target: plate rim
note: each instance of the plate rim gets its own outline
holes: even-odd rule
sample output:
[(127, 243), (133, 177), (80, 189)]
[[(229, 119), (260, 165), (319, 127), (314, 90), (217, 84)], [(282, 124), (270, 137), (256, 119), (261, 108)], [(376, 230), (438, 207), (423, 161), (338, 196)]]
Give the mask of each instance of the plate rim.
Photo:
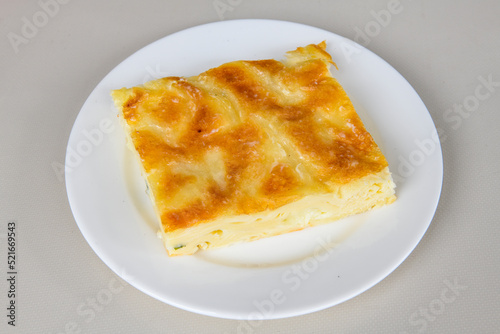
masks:
[[(309, 29), (312, 28), (327, 34), (345, 39), (351, 42), (362, 50), (377, 58), (395, 72), (402, 79), (403, 79), (421, 101), (426, 110), (434, 128), (436, 128), (431, 116), (428, 110), (418, 94), (406, 79), (398, 71), (382, 58), (368, 49), (342, 36), (327, 30), (309, 25), (288, 21), (280, 20), (258, 19), (244, 19), (240, 20), (230, 20), (208, 23), (195, 26), (184, 29), (165, 36), (137, 50), (123, 60), (104, 76), (102, 80), (98, 83), (84, 103), (81, 108), (76, 119), (69, 137), (66, 151), (65, 166), (67, 166), (68, 153), (74, 134), (76, 124), (80, 121), (86, 106), (93, 95), (100, 87), (104, 81), (128, 61), (141, 52), (147, 52), (148, 47), (153, 49), (154, 45), (160, 44), (168, 37), (181, 33), (186, 33), (211, 26), (220, 25), (227, 25), (244, 23), (251, 24), (257, 24), (260, 22), (265, 22), (269, 24), (281, 24), (302, 26)], [(401, 263), (405, 261), (422, 239), (431, 224), (439, 203), (443, 182), (443, 176), (444, 172), (442, 151), (440, 142), (438, 141), (437, 145), (440, 167), (439, 174), (440, 184), (436, 185), (438, 189), (436, 195), (437, 197), (432, 208), (429, 212), (428, 222), (420, 235), (415, 237), (414, 245), (408, 249), (407, 253), (400, 257), (400, 261), (392, 268), (388, 269), (386, 274), (370, 282), (358, 293), (333, 303), (324, 302), (319, 304), (314, 308), (296, 310), (287, 314), (278, 314), (265, 318), (268, 319), (275, 319), (296, 316), (318, 311), (344, 302), (355, 297), (379, 283), (394, 271)], [(65, 172), (66, 189), (70, 206), (78, 227), (87, 242), (102, 261), (116, 274), (139, 290), (163, 302), (191, 312), (222, 318), (246, 320), (246, 317), (239, 314), (214, 314), (208, 310), (201, 310), (194, 307), (189, 307), (189, 304), (178, 303), (172, 300), (168, 301), (161, 297), (152, 295), (150, 291), (142, 286), (131, 283), (127, 277), (113, 266), (100, 248), (91, 242), (87, 237), (89, 232), (86, 230), (86, 226), (82, 224), (81, 217), (77, 212), (76, 205), (72, 200), (71, 178)]]

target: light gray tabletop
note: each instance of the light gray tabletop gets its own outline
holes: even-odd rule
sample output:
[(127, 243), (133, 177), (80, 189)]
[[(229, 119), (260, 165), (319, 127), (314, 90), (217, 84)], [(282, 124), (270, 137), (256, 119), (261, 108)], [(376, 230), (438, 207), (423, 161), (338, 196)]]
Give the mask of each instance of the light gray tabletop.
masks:
[[(129, 1), (24, 0), (20, 1), (0, 1), (0, 150), (0, 333), (496, 333), (500, 332), (500, 242), (499, 206), (500, 172), (500, 112), (500, 1), (419, 1), (415, 0), (329, 1), (200, 0), (186, 1), (161, 0)], [(204, 23), (243, 18), (261, 18), (291, 21), (318, 27), (356, 41), (386, 60), (410, 82), (425, 103), (437, 128), (441, 128), (444, 165), (444, 180), (440, 202), (430, 228), (414, 251), (393, 273), (369, 290), (337, 306), (298, 317), (253, 322), (221, 319), (191, 313), (160, 302), (131, 286), (113, 273), (96, 255), (80, 232), (69, 207), (64, 180), (54, 166), (64, 162), (69, 135), (78, 112), (93, 89), (110, 70), (135, 51), (166, 35)], [(15, 274), (9, 274), (8, 235), (15, 225)], [(8, 309), (12, 300), (16, 303), (14, 312)]]

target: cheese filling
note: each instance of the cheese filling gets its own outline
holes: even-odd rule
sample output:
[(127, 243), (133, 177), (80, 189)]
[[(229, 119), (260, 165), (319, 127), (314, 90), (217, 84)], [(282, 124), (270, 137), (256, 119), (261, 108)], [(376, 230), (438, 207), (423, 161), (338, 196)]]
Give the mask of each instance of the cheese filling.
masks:
[(355, 214), (363, 212), (392, 203), (395, 199), (394, 194), (394, 186), (387, 168), (376, 175), (370, 175), (359, 180), (352, 184), (339, 187), (336, 192), (318, 195), (311, 195), (294, 202), (275, 209), (251, 215), (238, 215), (219, 219), (192, 228), (182, 229), (167, 233), (162, 233), (162, 238), (168, 253), (178, 255), (191, 254), (200, 249), (216, 248), (282, 234), (303, 229), (309, 227), (323, 224)]

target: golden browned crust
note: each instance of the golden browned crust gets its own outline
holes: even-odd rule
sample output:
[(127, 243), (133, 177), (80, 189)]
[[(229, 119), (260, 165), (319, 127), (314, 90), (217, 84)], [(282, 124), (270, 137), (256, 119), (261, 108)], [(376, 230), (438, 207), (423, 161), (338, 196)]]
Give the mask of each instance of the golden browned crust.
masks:
[(312, 194), (333, 192), (337, 186), (382, 170), (387, 166), (387, 161), (361, 122), (344, 90), (329, 72), (329, 65), (333, 63), (324, 43), (309, 45), (288, 53), (287, 60), (280, 62), (275, 60), (239, 61), (228, 63), (191, 78), (168, 77), (148, 83), (144, 86), (114, 91), (113, 96), (124, 120), (134, 147), (139, 155), (164, 232), (197, 225), (220, 216), (247, 214), (273, 209)]

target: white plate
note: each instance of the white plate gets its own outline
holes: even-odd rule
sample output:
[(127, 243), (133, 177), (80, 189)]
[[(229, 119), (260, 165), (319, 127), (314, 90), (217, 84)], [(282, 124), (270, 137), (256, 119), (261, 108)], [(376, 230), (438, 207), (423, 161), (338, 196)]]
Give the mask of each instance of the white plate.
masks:
[[(219, 22), (195, 27), (167, 36), (138, 51), (121, 63), (98, 84), (82, 108), (71, 132), (66, 157), (66, 185), (70, 205), (80, 230), (97, 255), (116, 273), (136, 288), (164, 302), (186, 310), (212, 316), (237, 319), (267, 319), (295, 316), (323, 309), (345, 301), (367, 290), (391, 273), (411, 252), (423, 236), (431, 221), (438, 203), (442, 181), (442, 153), (434, 124), (424, 104), (410, 85), (397, 71), (376, 55), (351, 41), (327, 31), (295, 23), (266, 20), (239, 20)], [(110, 90), (136, 85), (155, 78), (172, 75), (185, 76), (193, 75), (231, 60), (276, 58), (281, 60), (285, 52), (310, 43), (317, 43), (327, 41), (328, 48), (339, 68), (334, 74), (350, 96), (358, 112), (386, 156), (396, 180), (398, 200), (390, 206), (326, 225), (233, 247), (198, 253), (193, 256), (169, 258), (156, 234), (154, 215), (136, 162), (125, 147), (124, 134), (119, 124), (110, 96)]]

